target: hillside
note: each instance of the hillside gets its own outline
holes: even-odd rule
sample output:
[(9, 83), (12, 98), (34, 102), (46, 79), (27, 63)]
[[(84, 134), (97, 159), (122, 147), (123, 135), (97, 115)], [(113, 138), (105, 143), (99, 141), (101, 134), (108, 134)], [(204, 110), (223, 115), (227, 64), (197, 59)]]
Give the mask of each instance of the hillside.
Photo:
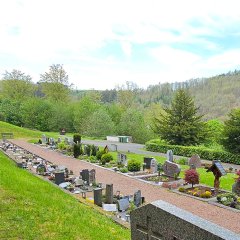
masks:
[[(240, 107), (240, 71), (234, 71), (219, 75), (208, 78), (204, 78), (192, 79), (184, 82), (166, 83), (160, 83), (156, 85), (151, 85), (146, 89), (140, 89), (135, 85), (134, 89), (126, 87), (124, 90), (132, 91), (132, 92), (135, 97), (135, 102), (143, 106), (148, 106), (152, 103), (159, 103), (163, 106), (168, 106), (171, 102), (175, 90), (181, 87), (189, 89), (190, 92), (194, 98), (196, 104), (199, 108), (199, 113), (204, 115), (204, 118), (207, 119), (217, 118), (223, 120), (227, 119), (227, 115), (232, 108), (236, 108)], [(114, 90), (95, 91), (100, 94), (102, 103), (106, 103), (114, 102), (118, 101), (119, 90), (113, 89)], [(73, 91), (71, 96), (75, 99), (79, 99), (87, 93), (94, 92), (93, 90), (87, 90), (83, 91)]]
[(4, 154), (0, 152), (0, 174), (1, 178), (0, 185), (0, 220), (1, 224), (0, 229), (0, 239), (77, 239), (110, 239), (130, 239), (130, 231), (125, 229), (114, 223), (109, 219), (87, 205), (81, 204), (78, 200), (62, 191), (48, 182), (42, 180), (23, 169), (17, 168), (13, 162), (7, 158)]
[(236, 108), (240, 107), (240, 71), (235, 71), (209, 78), (193, 79), (185, 82), (179, 83), (175, 83), (169, 84), (169, 83), (150, 86), (145, 90), (141, 91), (141, 94), (138, 95), (138, 99), (141, 103), (148, 104), (152, 102), (158, 102), (165, 106), (170, 103), (175, 90), (181, 87), (189, 89), (190, 93), (194, 97), (196, 106), (200, 107), (199, 108), (199, 112), (204, 115), (205, 120), (206, 119), (218, 118), (225, 121), (227, 115), (232, 108)]

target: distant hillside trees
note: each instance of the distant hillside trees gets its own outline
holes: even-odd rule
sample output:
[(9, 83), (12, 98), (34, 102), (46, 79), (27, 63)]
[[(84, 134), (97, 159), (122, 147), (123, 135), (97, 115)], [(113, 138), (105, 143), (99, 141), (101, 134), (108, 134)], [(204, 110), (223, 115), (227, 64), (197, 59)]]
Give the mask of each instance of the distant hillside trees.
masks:
[(165, 140), (171, 144), (182, 145), (197, 145), (204, 141), (206, 134), (205, 125), (202, 121), (202, 116), (197, 115), (197, 109), (194, 104), (194, 102), (192, 98), (188, 92), (182, 89), (177, 90), (169, 108), (165, 108), (165, 113), (160, 114), (159, 118), (155, 118), (155, 131), (159, 134), (161, 138)]

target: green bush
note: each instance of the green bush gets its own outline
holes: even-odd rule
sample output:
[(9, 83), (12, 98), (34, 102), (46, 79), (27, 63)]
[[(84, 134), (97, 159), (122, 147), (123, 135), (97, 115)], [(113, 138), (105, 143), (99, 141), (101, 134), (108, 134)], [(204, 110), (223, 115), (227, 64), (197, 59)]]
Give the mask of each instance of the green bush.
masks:
[(135, 172), (140, 171), (141, 167), (141, 162), (134, 159), (130, 160), (129, 159), (127, 166), (128, 170), (132, 172)]
[(75, 158), (78, 158), (80, 156), (81, 150), (80, 151), (81, 145), (79, 143), (78, 144), (74, 144), (73, 147), (73, 154)]
[(57, 144), (57, 148), (60, 150), (66, 150), (66, 146), (64, 142), (61, 142)]
[(103, 162), (107, 163), (111, 161), (112, 159), (113, 161), (113, 157), (110, 153), (106, 153), (104, 154), (103, 154), (101, 158), (101, 162)]
[(81, 135), (79, 134), (74, 134), (73, 136), (73, 140), (76, 144), (79, 143), (80, 145), (81, 141)]
[(176, 162), (181, 165), (187, 165), (188, 163), (186, 158), (181, 158), (176, 161)]
[(166, 153), (168, 149), (172, 149), (175, 155), (190, 157), (195, 154), (198, 154), (202, 159), (211, 160), (220, 160), (223, 162), (229, 163), (240, 164), (240, 155), (232, 154), (228, 152), (222, 150), (218, 150), (210, 149), (205, 147), (187, 146), (174, 145), (164, 144), (159, 144), (148, 142), (146, 144), (146, 149), (149, 151)]
[(128, 171), (129, 170), (125, 167), (121, 168), (118, 170), (123, 173), (127, 173)]
[(92, 156), (96, 156), (97, 150), (97, 146), (93, 145), (91, 147), (91, 154)]
[(85, 144), (85, 154), (88, 156), (92, 155), (91, 154), (91, 145), (87, 144), (86, 146)]
[(105, 152), (104, 150), (100, 150), (99, 152), (98, 150), (96, 154), (97, 160), (101, 160), (102, 155), (106, 153)]
[(97, 161), (97, 160), (95, 156), (91, 156), (90, 155), (89, 160), (91, 163), (96, 163)]

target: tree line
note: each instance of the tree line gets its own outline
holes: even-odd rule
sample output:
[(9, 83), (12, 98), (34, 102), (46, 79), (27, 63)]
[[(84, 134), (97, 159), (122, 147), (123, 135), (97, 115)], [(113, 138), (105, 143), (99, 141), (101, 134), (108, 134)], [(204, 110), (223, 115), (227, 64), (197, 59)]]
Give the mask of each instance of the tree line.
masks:
[(146, 108), (134, 101), (135, 95), (134, 91), (128, 84), (127, 88), (122, 87), (114, 91), (116, 97), (116, 101), (102, 101), (107, 96), (98, 91), (92, 91), (84, 92), (79, 98), (79, 94), (72, 90), (69, 82), (68, 75), (61, 64), (55, 64), (50, 66), (48, 71), (40, 75), (38, 83), (32, 83), (32, 77), (18, 70), (14, 70), (11, 72), (6, 71), (3, 75), (0, 85), (0, 120), (8, 122), (18, 126), (23, 126), (32, 129), (37, 129), (43, 131), (58, 131), (64, 127), (68, 132), (76, 132), (85, 135), (95, 137), (105, 137), (108, 135), (132, 135), (135, 142), (143, 143), (148, 140), (157, 136), (150, 127), (153, 114), (161, 109), (160, 105), (155, 106), (154, 104)]
[[(154, 138), (159, 138), (171, 144), (186, 145), (201, 145), (210, 146), (222, 144), (232, 152), (237, 151), (234, 146), (232, 148), (232, 138), (237, 144), (240, 139), (237, 132), (239, 111), (234, 109), (229, 116), (229, 120), (224, 123), (216, 119), (206, 121), (200, 107), (195, 106), (196, 98), (191, 94), (196, 89), (204, 88), (205, 84), (209, 86), (208, 80), (192, 80), (188, 83), (162, 84), (158, 88), (151, 86), (146, 90), (141, 89), (135, 84), (127, 81), (125, 86), (120, 86), (116, 89), (101, 91), (88, 91), (72, 90), (69, 81), (68, 76), (62, 65), (58, 64), (54, 64), (49, 67), (49, 71), (40, 75), (38, 84), (32, 83), (32, 77), (18, 70), (14, 70), (11, 72), (5, 72), (0, 83), (0, 120), (5, 121), (20, 126), (43, 131), (58, 131), (63, 128), (70, 132), (76, 132), (86, 136), (97, 137), (105, 137), (108, 135), (129, 135), (133, 137), (134, 142), (143, 143)], [(218, 77), (233, 77), (235, 82), (239, 72), (236, 72)], [(146, 102), (144, 98), (147, 91), (154, 93)], [(217, 83), (223, 85), (224, 80)], [(233, 125), (235, 124), (234, 134), (232, 125)], [(212, 81), (216, 82), (215, 77)]]

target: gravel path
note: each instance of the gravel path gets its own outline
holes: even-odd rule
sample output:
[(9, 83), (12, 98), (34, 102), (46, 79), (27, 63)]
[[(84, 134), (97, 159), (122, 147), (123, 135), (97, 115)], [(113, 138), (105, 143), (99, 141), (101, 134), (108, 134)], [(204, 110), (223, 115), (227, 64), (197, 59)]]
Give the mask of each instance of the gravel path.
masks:
[(25, 140), (12, 140), (13, 143), (49, 161), (58, 165), (63, 165), (74, 172), (75, 175), (78, 175), (81, 170), (86, 168), (91, 169), (93, 168), (96, 169), (96, 176), (97, 182), (101, 182), (107, 184), (113, 183), (114, 188), (114, 192), (119, 191), (123, 194), (133, 194), (136, 190), (140, 189), (147, 202), (151, 202), (157, 200), (162, 200), (170, 203), (178, 207), (186, 210), (196, 215), (219, 225), (239, 234), (240, 234), (240, 213), (229, 210), (212, 205), (205, 202), (171, 192), (169, 190), (145, 183), (135, 179), (113, 171), (97, 166), (91, 164), (87, 162), (78, 160), (71, 157), (67, 157), (57, 152), (43, 148), (42, 147), (25, 142)]

